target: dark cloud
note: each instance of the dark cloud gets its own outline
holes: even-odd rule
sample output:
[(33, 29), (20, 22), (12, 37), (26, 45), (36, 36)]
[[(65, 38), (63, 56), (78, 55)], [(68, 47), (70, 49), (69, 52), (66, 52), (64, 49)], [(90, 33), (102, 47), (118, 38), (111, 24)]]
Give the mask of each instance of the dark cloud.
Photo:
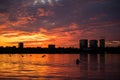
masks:
[(5, 11), (6, 13), (9, 8), (11, 3), (10, 4), (10, 0), (0, 0), (0, 12), (4, 13)]
[[(107, 34), (110, 34), (112, 38), (112, 33), (117, 32), (115, 33), (119, 35), (119, 32), (120, 28), (116, 26), (115, 23), (112, 27), (108, 22), (113, 21), (113, 22), (115, 21), (117, 25), (118, 26), (120, 21), (120, 9), (119, 0), (59, 0), (59, 2), (58, 3), (54, 3), (54, 5), (44, 4), (46, 5), (40, 4), (33, 4), (34, 0), (0, 0), (0, 13), (7, 13), (8, 17), (8, 22), (10, 23), (9, 28), (16, 30), (24, 31), (29, 32), (38, 32), (40, 28), (44, 28), (48, 30), (52, 30), (56, 28), (63, 27), (68, 27), (73, 23), (77, 24), (78, 28), (76, 30), (82, 31), (87, 33), (87, 32), (91, 31), (96, 30), (96, 32), (103, 32), (105, 33), (101, 34), (107, 36)], [(72, 31), (72, 30), (68, 28), (67, 30), (67, 28), (62, 32), (68, 32)], [(41, 8), (44, 12), (38, 12)], [(110, 26), (110, 30), (108, 27), (104, 26), (106, 25)], [(14, 25), (12, 24), (17, 24), (16, 23), (19, 25)], [(52, 15), (48, 15), (51, 14), (52, 12)], [(98, 34), (101, 35), (100, 33)], [(19, 22), (19, 24), (17, 23)], [(115, 30), (115, 26), (116, 28)], [(105, 27), (102, 27), (103, 26)]]

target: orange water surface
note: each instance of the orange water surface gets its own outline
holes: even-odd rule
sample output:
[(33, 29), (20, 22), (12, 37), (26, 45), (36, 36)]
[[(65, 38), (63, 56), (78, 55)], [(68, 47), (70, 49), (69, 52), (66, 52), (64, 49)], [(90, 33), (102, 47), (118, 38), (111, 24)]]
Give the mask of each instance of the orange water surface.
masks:
[[(0, 54), (0, 80), (119, 80), (120, 72), (120, 54)], [(76, 59), (80, 59), (80, 63), (78, 64), (76, 64)]]

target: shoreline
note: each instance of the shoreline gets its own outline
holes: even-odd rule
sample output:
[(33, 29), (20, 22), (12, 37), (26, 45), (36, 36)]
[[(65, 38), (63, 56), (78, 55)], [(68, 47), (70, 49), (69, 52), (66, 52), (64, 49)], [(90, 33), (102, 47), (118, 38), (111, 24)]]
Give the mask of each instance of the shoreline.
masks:
[(39, 54), (47, 53), (48, 54), (57, 54), (55, 53), (60, 54), (74, 54), (72, 53), (77, 54), (83, 54), (81, 53), (88, 54), (111, 54), (115, 53), (120, 54), (120, 48), (111, 48), (99, 49), (101, 48), (93, 49), (89, 49), (83, 50), (76, 48), (0, 48), (0, 54), (7, 53), (8, 54), (12, 54), (10, 53), (15, 54), (17, 53), (22, 54), (27, 53), (28, 54), (32, 53)]

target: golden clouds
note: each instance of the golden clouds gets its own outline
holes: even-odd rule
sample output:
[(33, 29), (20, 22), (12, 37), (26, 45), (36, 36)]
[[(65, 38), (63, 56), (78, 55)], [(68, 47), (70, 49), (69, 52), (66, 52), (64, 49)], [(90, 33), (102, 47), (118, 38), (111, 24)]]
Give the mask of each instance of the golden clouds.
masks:
[[(11, 46), (15, 46), (13, 45), (17, 46), (18, 42), (23, 42), (25, 43), (25, 47), (47, 47), (48, 44), (54, 44), (58, 47), (68, 47), (72, 45), (73, 47), (75, 43), (76, 45), (76, 42), (72, 42), (72, 37), (76, 38), (76, 34), (79, 34), (78, 30), (77, 32), (78, 25), (73, 23), (74, 24), (69, 25), (71, 26), (65, 27), (60, 27), (52, 29), (51, 30), (43, 28), (39, 28), (38, 32), (28, 32), (17, 30), (5, 30), (4, 32), (4, 29), (1, 33), (0, 39), (3, 43), (0, 44), (3, 46), (9, 45)], [(15, 22), (10, 24), (17, 26), (18, 26), (22, 23), (19, 23), (23, 20), (23, 22), (27, 20), (23, 18), (23, 19), (22, 19), (19, 21), (15, 23)]]
[[(4, 33), (0, 36), (0, 40), (7, 45), (14, 46), (12, 45), (16, 45), (17, 47), (18, 42), (24, 42), (26, 45), (26, 47), (34, 47), (41, 46), (38, 44), (42, 44), (42, 42), (44, 42), (54, 38), (55, 38), (57, 37), (50, 35), (52, 36), (48, 36), (44, 34), (40, 33), (32, 33), (24, 32), (20, 31), (22, 32), (18, 31), (11, 31)], [(6, 45), (0, 44), (4, 46)], [(32, 46), (27, 46), (30, 45)]]

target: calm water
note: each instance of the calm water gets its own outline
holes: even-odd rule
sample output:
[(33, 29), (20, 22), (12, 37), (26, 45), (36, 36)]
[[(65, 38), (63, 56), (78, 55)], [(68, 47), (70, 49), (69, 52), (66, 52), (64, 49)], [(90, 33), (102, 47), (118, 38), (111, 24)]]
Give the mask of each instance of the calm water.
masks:
[[(120, 54), (93, 54), (95, 55), (91, 54), (70, 54), (0, 54), (0, 80), (38, 80), (120, 80), (119, 75), (120, 77)], [(75, 63), (76, 59), (80, 59), (80, 64), (78, 65)]]

